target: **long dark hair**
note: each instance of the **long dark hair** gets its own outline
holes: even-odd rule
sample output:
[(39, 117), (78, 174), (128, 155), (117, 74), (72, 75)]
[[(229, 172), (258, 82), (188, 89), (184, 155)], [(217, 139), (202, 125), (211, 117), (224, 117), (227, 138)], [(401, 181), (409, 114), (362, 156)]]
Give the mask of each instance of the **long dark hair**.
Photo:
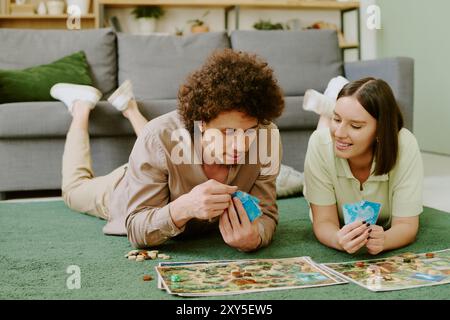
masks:
[(376, 139), (374, 143), (375, 175), (382, 175), (390, 172), (395, 165), (398, 157), (399, 144), (398, 141), (398, 133), (403, 128), (404, 122), (402, 114), (390, 86), (383, 80), (370, 77), (348, 83), (339, 94), (337, 99), (344, 97), (355, 97), (368, 113), (377, 120)]

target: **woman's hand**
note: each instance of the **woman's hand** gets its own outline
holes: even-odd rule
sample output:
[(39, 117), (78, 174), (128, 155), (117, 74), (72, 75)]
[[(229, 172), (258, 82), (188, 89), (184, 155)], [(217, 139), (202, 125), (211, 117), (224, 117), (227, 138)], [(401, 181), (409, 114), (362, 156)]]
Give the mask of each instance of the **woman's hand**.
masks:
[(370, 233), (373, 231), (369, 228), (370, 224), (364, 222), (358, 221), (353, 222), (353, 223), (346, 225), (337, 232), (337, 237), (338, 243), (342, 249), (348, 253), (352, 254), (356, 252), (368, 243), (368, 238)]
[(241, 202), (238, 198), (234, 198), (225, 212), (220, 218), (219, 227), (220, 231), (225, 242), (229, 245), (242, 251), (251, 251), (259, 247), (262, 240), (259, 234), (258, 226), (256, 220), (251, 223)]
[(384, 250), (385, 238), (385, 233), (383, 227), (376, 225), (374, 225), (370, 227), (372, 231), (370, 234), (370, 236), (366, 245), (367, 249), (370, 254), (375, 255), (383, 251)]

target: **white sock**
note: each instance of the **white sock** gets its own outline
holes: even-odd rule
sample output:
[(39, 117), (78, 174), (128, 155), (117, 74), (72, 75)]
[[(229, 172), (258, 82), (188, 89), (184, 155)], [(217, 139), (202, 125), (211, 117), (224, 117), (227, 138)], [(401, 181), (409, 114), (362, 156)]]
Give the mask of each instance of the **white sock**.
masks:
[(326, 89), (324, 93), (324, 95), (336, 101), (338, 95), (344, 86), (349, 83), (349, 80), (341, 76), (339, 76), (330, 80)]
[(336, 100), (334, 100), (329, 97), (322, 94), (315, 90), (311, 89), (306, 91), (303, 102), (303, 109), (308, 111), (312, 111), (318, 114), (331, 118), (333, 114), (336, 102)]
[(130, 80), (126, 80), (116, 90), (108, 99), (108, 100), (116, 109), (120, 111), (124, 111), (128, 106), (129, 101), (133, 99), (134, 99), (132, 84)]
[(58, 83), (53, 86), (50, 91), (50, 95), (54, 98), (63, 102), (68, 108), (71, 114), (72, 113), (73, 105), (76, 100), (84, 101), (88, 102), (92, 109), (93, 109), (103, 94), (97, 89), (91, 86), (66, 83)]

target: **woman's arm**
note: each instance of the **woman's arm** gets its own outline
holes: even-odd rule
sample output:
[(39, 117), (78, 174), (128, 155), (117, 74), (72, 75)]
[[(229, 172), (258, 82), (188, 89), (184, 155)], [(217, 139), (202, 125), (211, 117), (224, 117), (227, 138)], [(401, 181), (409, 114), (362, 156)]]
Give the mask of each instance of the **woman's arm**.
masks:
[(391, 228), (385, 231), (379, 226), (372, 226), (373, 231), (367, 244), (367, 246), (369, 253), (374, 255), (378, 253), (403, 247), (415, 241), (419, 226), (419, 216), (415, 216), (411, 217), (393, 217)]
[(343, 250), (343, 248), (339, 245), (337, 237), (337, 233), (339, 230), (339, 223), (338, 218), (337, 209), (336, 205), (325, 206), (321, 206), (310, 204), (313, 216), (313, 230), (316, 237), (321, 243), (329, 247), (339, 250)]
[(399, 248), (407, 245), (415, 241), (419, 226), (419, 216), (412, 217), (394, 217), (390, 229), (385, 232), (385, 246), (384, 250), (390, 250)]

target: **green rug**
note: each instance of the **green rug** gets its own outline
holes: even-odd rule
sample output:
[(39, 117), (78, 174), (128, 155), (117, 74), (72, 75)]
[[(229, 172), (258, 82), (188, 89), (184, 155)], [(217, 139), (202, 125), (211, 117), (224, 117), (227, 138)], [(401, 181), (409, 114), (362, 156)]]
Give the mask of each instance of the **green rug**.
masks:
[[(156, 280), (145, 282), (141, 280), (144, 274), (156, 275), (154, 267), (159, 262), (149, 260), (141, 263), (127, 260), (123, 257), (131, 248), (126, 237), (104, 236), (101, 231), (104, 221), (85, 215), (74, 212), (67, 208), (62, 201), (50, 202), (18, 203), (0, 203), (0, 299), (186, 299), (170, 295), (158, 289)], [(199, 238), (177, 241), (169, 241), (158, 249), (172, 256), (172, 261), (178, 261), (259, 258), (279, 258), (309, 255), (317, 262), (338, 262), (370, 257), (361, 255), (356, 258), (323, 246), (314, 237), (308, 217), (308, 209), (304, 198), (293, 198), (279, 201), (280, 221), (273, 243), (269, 247), (254, 253), (248, 254), (236, 251), (223, 243), (219, 233), (215, 233)], [(436, 299), (448, 299), (450, 295), (450, 285), (445, 285), (382, 293), (375, 293), (351, 283), (337, 286), (289, 290), (221, 297), (220, 299)], [(424, 252), (444, 249), (450, 247), (450, 214), (427, 208), (421, 217), (421, 226), (417, 241), (408, 247), (381, 255), (381, 257), (409, 251)], [(69, 265), (78, 265), (81, 270), (81, 289), (68, 290), (66, 286), (66, 279), (70, 276), (66, 271)]]

